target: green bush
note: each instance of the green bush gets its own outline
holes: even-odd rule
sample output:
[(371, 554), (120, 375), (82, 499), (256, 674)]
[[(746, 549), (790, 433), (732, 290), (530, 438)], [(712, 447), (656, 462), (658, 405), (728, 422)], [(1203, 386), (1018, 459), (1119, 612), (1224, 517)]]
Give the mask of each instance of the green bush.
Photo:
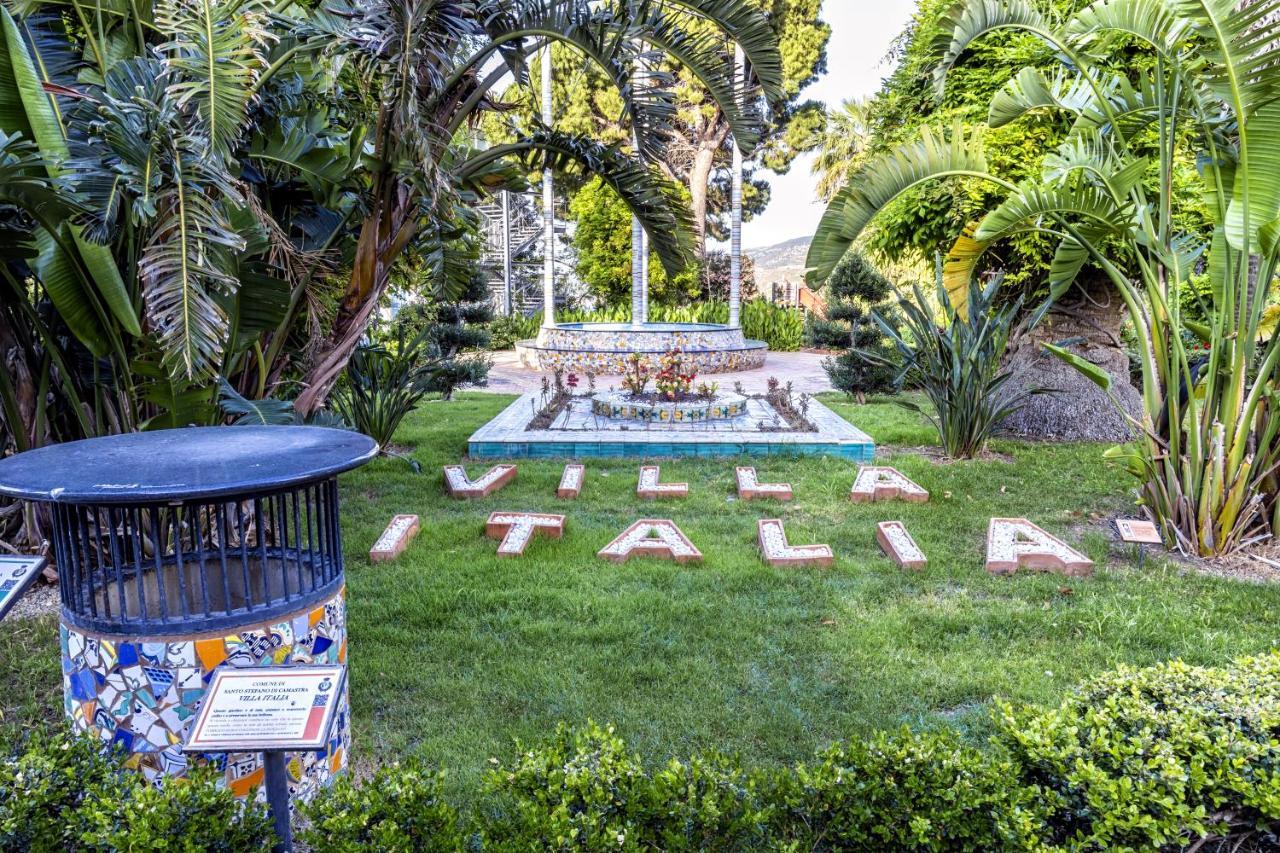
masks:
[(808, 346), (818, 349), (835, 350), (845, 350), (851, 345), (852, 333), (850, 323), (846, 320), (828, 317), (810, 316), (806, 322), (805, 335), (805, 341)]
[(1177, 661), (1145, 669), (1120, 668), (1079, 686), (1054, 710), (998, 706), (999, 741), (1010, 753), (1025, 787), (1036, 791), (1051, 808), (1048, 823), (1053, 842), (1071, 850), (1151, 849), (1185, 845), (1203, 836), (1252, 836), (1259, 850), (1280, 847), (1280, 741), (1280, 653), (1267, 656), (1239, 661), (1230, 668), (1193, 667)]
[[(1019, 708), (996, 702), (995, 734), (986, 748), (963, 743), (955, 733), (893, 733), (837, 744), (795, 767), (749, 768), (735, 758), (712, 754), (651, 768), (609, 727), (561, 728), (543, 745), (524, 749), (488, 774), (484, 788), (462, 812), (443, 798), (441, 775), (417, 761), (386, 767), (361, 783), (343, 779), (302, 810), (307, 823), (298, 836), (315, 853), (370, 851), (558, 850), (1027, 851), (1169, 851), (1185, 847), (1248, 851), (1280, 848), (1280, 657), (1280, 652), (1219, 668), (1191, 667), (1178, 661), (1140, 670), (1122, 668), (1080, 685), (1055, 708)], [(137, 773), (122, 771), (91, 742), (35, 735), (0, 763), (0, 850), (261, 850), (271, 843), (270, 829), (262, 806), (241, 804), (204, 774), (180, 784), (149, 785)]]
[(951, 734), (915, 734), (905, 730), (893, 735), (880, 734), (867, 741), (835, 745), (820, 755), (817, 763), (779, 774), (774, 798), (780, 808), (775, 820), (777, 839), (805, 850), (878, 850), (979, 851), (1035, 849), (1043, 816), (1031, 789), (1008, 783), (1014, 773), (1010, 763), (959, 743)]
[(385, 851), (392, 853), (447, 851), (461, 849), (463, 842), (457, 811), (441, 799), (442, 774), (427, 768), (416, 759), (381, 769), (362, 784), (355, 784), (349, 776), (339, 780), (330, 790), (302, 810), (310, 824), (298, 837), (314, 850), (336, 853), (365, 850)]
[(736, 760), (716, 755), (691, 759), (688, 763), (674, 761), (651, 774), (613, 731), (590, 724), (579, 732), (561, 725), (547, 745), (523, 751), (511, 766), (491, 772), (487, 785), (499, 804), (485, 833), (489, 846), (500, 849), (659, 850), (736, 850), (762, 847), (767, 841), (767, 814), (762, 808), (757, 775), (749, 775)]
[(896, 383), (920, 389), (931, 403), (928, 411), (910, 399), (898, 403), (923, 415), (936, 426), (943, 450), (953, 458), (972, 458), (984, 450), (990, 438), (1000, 432), (1006, 419), (1035, 395), (1048, 392), (1043, 389), (1023, 389), (1013, 383), (1014, 373), (1003, 369), (1003, 361), (1023, 300), (998, 305), (999, 278), (969, 287), (966, 304), (959, 308), (953, 305), (940, 276), (934, 293), (946, 316), (942, 326), (936, 321), (933, 310), (919, 287), (913, 288), (914, 298), (898, 300), (899, 316), (874, 311), (874, 319), (892, 343), (892, 348), (876, 347), (855, 348), (853, 352), (873, 366), (898, 368)]
[(264, 806), (243, 802), (216, 783), (213, 773), (194, 773), (186, 780), (152, 785), (138, 772), (121, 769), (113, 756), (103, 754), (98, 742), (62, 734), (54, 735), (35, 733), (23, 743), (16, 744), (0, 763), (0, 851), (114, 851), (129, 850), (220, 851), (228, 853), (269, 850), (276, 839)]
[[(805, 345), (805, 313), (800, 309), (777, 305), (764, 299), (750, 299), (742, 303), (740, 320), (745, 338), (764, 341), (773, 352), (797, 351)], [(723, 301), (706, 301), (683, 306), (651, 305), (650, 320), (656, 322), (725, 324), (728, 320), (728, 303)], [(513, 346), (515, 342), (536, 337), (543, 316), (540, 312), (530, 317), (499, 318), (491, 328), (495, 350)], [(556, 320), (562, 323), (617, 323), (630, 322), (630, 305), (621, 305), (613, 308), (589, 312), (568, 310), (558, 313)]]

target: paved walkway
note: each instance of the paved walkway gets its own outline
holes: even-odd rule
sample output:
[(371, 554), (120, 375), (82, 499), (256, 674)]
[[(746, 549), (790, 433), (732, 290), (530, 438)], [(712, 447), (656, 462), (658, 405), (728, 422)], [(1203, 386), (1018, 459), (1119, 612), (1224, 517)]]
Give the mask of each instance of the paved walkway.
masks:
[[(764, 393), (769, 377), (777, 377), (782, 384), (791, 381), (796, 392), (817, 393), (834, 390), (821, 364), (824, 355), (806, 352), (770, 353), (763, 368), (751, 371), (708, 375), (699, 379), (717, 382), (722, 389), (733, 389), (734, 383), (740, 381), (748, 393)], [(503, 351), (492, 354), (493, 363), (487, 387), (472, 389), (486, 392), (519, 394), (537, 390), (541, 387), (542, 373), (525, 367), (519, 362), (514, 351)], [(605, 389), (620, 383), (620, 377), (601, 377), (596, 378), (597, 389)], [(585, 391), (585, 377), (580, 388)]]

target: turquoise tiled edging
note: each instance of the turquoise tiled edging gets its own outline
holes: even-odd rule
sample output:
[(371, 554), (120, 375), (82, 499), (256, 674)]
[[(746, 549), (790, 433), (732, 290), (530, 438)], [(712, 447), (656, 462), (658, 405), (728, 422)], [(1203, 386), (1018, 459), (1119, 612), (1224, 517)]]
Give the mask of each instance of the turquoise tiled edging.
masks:
[(525, 428), (533, 416), (535, 393), (524, 395), (470, 437), (467, 451), (472, 458), (563, 458), (624, 457), (645, 458), (695, 456), (706, 457), (828, 454), (857, 462), (870, 462), (874, 456), (875, 446), (871, 438), (817, 401), (811, 401), (809, 417), (820, 429), (812, 433), (743, 431), (679, 432), (657, 426), (641, 431), (548, 429), (531, 431)]

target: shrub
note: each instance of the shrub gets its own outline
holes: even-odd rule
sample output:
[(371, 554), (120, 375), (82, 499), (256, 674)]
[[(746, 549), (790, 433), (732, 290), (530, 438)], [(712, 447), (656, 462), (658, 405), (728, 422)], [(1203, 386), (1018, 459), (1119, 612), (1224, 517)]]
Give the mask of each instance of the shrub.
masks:
[(1280, 787), (1280, 653), (1241, 661), (1230, 668), (1193, 667), (1177, 661), (1145, 669), (1121, 668), (1079, 686), (1055, 710), (1019, 709), (1000, 703), (997, 714), (999, 738), (1020, 769), (1021, 783), (1041, 795), (1051, 811), (1047, 819), (1053, 842), (1074, 850), (1148, 849), (1189, 844), (1203, 836), (1231, 836), (1242, 841), (1251, 837), (1259, 849), (1279, 846)]
[[(744, 335), (749, 339), (764, 341), (773, 352), (798, 351), (805, 343), (805, 316), (803, 310), (777, 305), (764, 299), (743, 300), (740, 319)], [(705, 301), (682, 306), (652, 305), (650, 311), (650, 321), (657, 322), (725, 324), (728, 320), (728, 303), (721, 301)], [(514, 341), (536, 337), (543, 316), (539, 313), (529, 318), (516, 319), (508, 318), (498, 321), (502, 326), (495, 334), (495, 348), (499, 339)], [(557, 314), (558, 322), (628, 322), (630, 318), (630, 304), (590, 312), (564, 311)]]
[(98, 745), (86, 739), (55, 738), (36, 732), (29, 740), (13, 747), (0, 766), (0, 850), (58, 850), (71, 842), (72, 823), (68, 818), (87, 800), (95, 798), (99, 786), (112, 787), (118, 770), (114, 763), (103, 757)]
[(913, 288), (915, 300), (901, 299), (898, 304), (903, 327), (900, 332), (886, 314), (875, 312), (875, 320), (894, 345), (892, 355), (870, 348), (854, 350), (873, 365), (898, 366), (897, 382), (919, 388), (930, 401), (932, 411), (927, 411), (911, 400), (901, 400), (899, 404), (922, 413), (936, 426), (943, 449), (950, 457), (971, 458), (980, 453), (1008, 416), (1019, 409), (1030, 396), (1046, 392), (1038, 388), (1016, 389), (1010, 384), (1015, 374), (1000, 369), (1022, 302), (1021, 298), (1000, 306), (995, 303), (999, 280), (969, 287), (964, 309), (953, 306), (941, 279), (937, 283), (937, 298), (946, 318), (939, 327), (919, 287)]
[(119, 773), (120, 787), (82, 805), (77, 812), (79, 839), (70, 849), (108, 852), (151, 849), (189, 853), (236, 853), (240, 851), (270, 851), (275, 841), (273, 825), (264, 806), (241, 800), (217, 782), (220, 775), (208, 767), (189, 773), (185, 780), (168, 780), (160, 786), (151, 785), (137, 772)]
[(444, 801), (441, 794), (443, 774), (428, 768), (419, 761), (412, 760), (381, 769), (362, 784), (357, 784), (349, 777), (342, 778), (302, 810), (310, 824), (298, 838), (314, 850), (335, 853), (369, 850), (403, 853), (460, 850), (464, 840), (456, 810)]
[(762, 847), (767, 840), (767, 816), (760, 805), (758, 775), (750, 775), (734, 760), (716, 755), (674, 762), (651, 774), (612, 729), (590, 725), (578, 732), (561, 725), (547, 745), (522, 752), (512, 766), (492, 772), (488, 789), (500, 799), (495, 819), (484, 832), (491, 845), (506, 849), (659, 850), (736, 850)]
[[(514, 760), (489, 772), (482, 796), (462, 815), (442, 797), (441, 775), (416, 760), (384, 768), (365, 781), (342, 780), (302, 810), (309, 823), (298, 835), (315, 853), (368, 851), (555, 850), (1072, 851), (1167, 850), (1219, 841), (1221, 849), (1256, 850), (1280, 848), (1280, 741), (1280, 652), (1221, 668), (1192, 667), (1176, 661), (1142, 670), (1122, 668), (1084, 683), (1051, 710), (995, 703), (996, 734), (986, 748), (963, 744), (955, 733), (892, 733), (834, 745), (796, 767), (754, 769), (715, 753), (650, 769), (611, 728), (560, 726), (545, 745), (520, 749)], [(183, 783), (154, 786), (99, 753), (96, 742), (34, 735), (0, 762), (0, 850), (261, 850), (273, 840), (263, 807), (238, 802), (204, 773)]]
[(805, 336), (806, 343), (810, 346), (818, 349), (839, 350), (847, 349), (851, 345), (852, 337), (851, 326), (847, 321), (829, 316), (825, 318), (812, 316), (806, 321)]
[(1032, 790), (1008, 783), (1014, 771), (1009, 763), (958, 743), (951, 734), (915, 734), (905, 730), (893, 735), (880, 734), (869, 740), (831, 746), (813, 766), (800, 765), (792, 772), (780, 774), (775, 797), (780, 807), (775, 821), (777, 836), (804, 849), (981, 851), (1033, 848), (1042, 817)]
[(151, 849), (185, 851), (268, 851), (276, 839), (264, 806), (238, 800), (232, 793), (218, 786), (212, 773), (194, 772), (187, 780), (151, 785), (138, 771), (122, 770), (113, 755), (103, 754), (99, 742), (62, 733), (55, 735), (36, 733), (10, 750), (0, 763), (0, 851), (107, 851)]
[(348, 364), (343, 383), (337, 388), (333, 396), (333, 407), (351, 426), (373, 439), (384, 453), (404, 418), (418, 406), (425, 395), (430, 392), (433, 375), (428, 334), (425, 330), (410, 339), (399, 335), (389, 344), (362, 345), (355, 350)]

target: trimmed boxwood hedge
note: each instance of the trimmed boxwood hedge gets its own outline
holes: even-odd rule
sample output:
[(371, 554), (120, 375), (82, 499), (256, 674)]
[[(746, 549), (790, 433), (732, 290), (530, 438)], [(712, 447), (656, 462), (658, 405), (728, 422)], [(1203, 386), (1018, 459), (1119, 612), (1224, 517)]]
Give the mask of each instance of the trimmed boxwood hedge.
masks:
[[(730, 756), (707, 754), (653, 768), (643, 763), (609, 727), (559, 728), (550, 739), (493, 768), (474, 800), (460, 808), (444, 798), (441, 773), (417, 760), (385, 767), (364, 781), (343, 780), (304, 810), (300, 839), (314, 851), (609, 850), (830, 850), (1031, 851), (1178, 850), (1210, 838), (1235, 851), (1277, 849), (1280, 840), (1280, 652), (1218, 668), (1192, 667), (1177, 661), (1145, 669), (1122, 668), (1085, 682), (1051, 710), (995, 703), (995, 734), (984, 749), (965, 744), (953, 733), (887, 733), (830, 747), (804, 763), (785, 768), (753, 768)], [(88, 744), (65, 737), (36, 736), (12, 750), (0, 765), (0, 850), (264, 850), (272, 841), (263, 808), (237, 802), (206, 776), (151, 787)]]

